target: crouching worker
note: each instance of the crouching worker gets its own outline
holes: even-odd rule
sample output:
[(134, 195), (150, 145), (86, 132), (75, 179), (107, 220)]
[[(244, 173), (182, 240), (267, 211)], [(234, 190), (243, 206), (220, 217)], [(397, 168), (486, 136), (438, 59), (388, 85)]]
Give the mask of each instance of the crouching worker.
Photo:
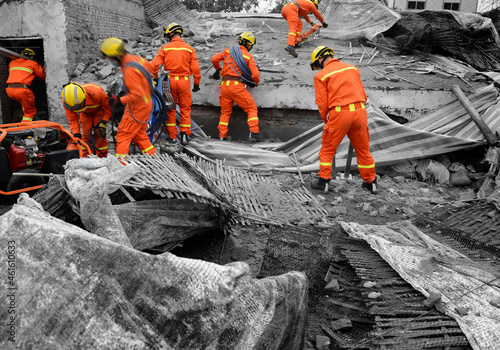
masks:
[[(101, 86), (94, 84), (87, 84), (69, 83), (62, 88), (62, 101), (71, 131), (75, 137), (82, 139), (86, 144), (95, 146), (91, 153), (96, 154), (100, 157), (106, 157), (108, 153), (108, 147), (106, 137), (106, 125), (111, 116), (111, 109), (106, 92)], [(84, 147), (82, 147), (83, 155), (87, 156), (90, 152)]]
[[(218, 127), (220, 140), (223, 140), (227, 138), (229, 120), (231, 116), (234, 102), (243, 109), (247, 115), (247, 121), (250, 131), (249, 140), (261, 141), (265, 138), (259, 134), (259, 123), (257, 106), (249, 91), (246, 89), (247, 85), (253, 87), (258, 85), (260, 81), (260, 75), (253, 56), (248, 52), (252, 49), (256, 42), (254, 35), (250, 32), (243, 32), (238, 39), (239, 46), (234, 46), (226, 49), (212, 56), (211, 60), (216, 71), (212, 76), (213, 79), (220, 79), (222, 70), (222, 81), (219, 99), (220, 99), (221, 114)], [(223, 61), (223, 68), (219, 65)]]
[(125, 42), (117, 38), (108, 38), (102, 44), (100, 49), (103, 58), (107, 59), (115, 66), (120, 67), (123, 74), (124, 84), (127, 92), (123, 97), (111, 96), (109, 100), (111, 105), (119, 106), (125, 104), (125, 109), (124, 114), (119, 125), (116, 137), (116, 157), (125, 157), (129, 152), (129, 148), (131, 141), (140, 149), (143, 154), (155, 155), (155, 148), (151, 143), (147, 135), (147, 126), (150, 114), (153, 106), (152, 99), (152, 92), (154, 88), (151, 76), (154, 68), (150, 62), (140, 56), (130, 55), (126, 50), (126, 46)]
[(318, 46), (311, 55), (311, 69), (321, 71), (314, 76), (315, 98), (321, 118), (325, 124), (322, 136), (322, 146), (319, 153), (320, 165), (319, 178), (311, 184), (312, 188), (328, 192), (328, 184), (331, 179), (332, 167), (332, 161), (338, 146), (347, 134), (356, 153), (358, 168), (361, 177), (364, 181), (362, 187), (367, 189), (373, 194), (377, 193), (376, 183), (375, 162), (369, 150), (369, 133), (365, 105), (367, 96), (362, 83), (359, 71), (356, 67), (342, 62), (334, 58), (334, 51), (330, 48), (323, 46)]

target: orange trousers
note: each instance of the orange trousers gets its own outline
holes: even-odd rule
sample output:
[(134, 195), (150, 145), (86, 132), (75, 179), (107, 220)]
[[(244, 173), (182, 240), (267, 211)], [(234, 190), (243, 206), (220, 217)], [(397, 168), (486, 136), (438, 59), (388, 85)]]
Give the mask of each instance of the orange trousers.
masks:
[[(170, 85), (170, 91), (175, 102), (179, 107), (181, 118), (179, 125), (179, 130), (191, 136), (191, 108), (192, 104), (191, 85), (188, 77), (176, 77), (172, 76), (169, 77)], [(176, 111), (168, 109), (167, 114), (168, 117), (167, 122), (167, 129), (170, 139), (177, 139), (176, 115)]]
[(287, 45), (295, 46), (298, 38), (302, 34), (303, 24), (298, 14), (298, 10), (296, 5), (288, 5), (283, 7), (281, 12), (283, 19), (287, 20), (289, 29), (288, 30), (288, 40)]
[(358, 168), (361, 178), (367, 183), (373, 182), (376, 178), (374, 160), (369, 150), (369, 133), (367, 121), (367, 114), (365, 109), (357, 106), (355, 111), (344, 110), (338, 111), (330, 110), (328, 120), (324, 127), (322, 137), (322, 146), (319, 153), (320, 165), (320, 170), (318, 174), (322, 179), (332, 179), (331, 175), (332, 171), (332, 162), (338, 146), (347, 134), (356, 153)]
[(133, 118), (130, 112), (129, 104), (126, 105), (123, 117), (119, 125), (116, 137), (116, 156), (123, 156), (128, 154), (131, 141), (140, 149), (142, 153), (153, 155), (155, 154), (155, 148), (151, 143), (147, 135), (147, 125), (152, 108), (152, 103), (149, 103), (147, 106), (140, 109), (135, 109), (133, 112)]
[[(89, 145), (93, 144), (96, 149), (91, 149), (92, 153), (96, 154), (100, 157), (106, 157), (108, 154), (108, 147), (106, 138), (102, 138), (99, 131), (95, 131), (93, 137), (93, 142), (91, 141), (91, 137), (92, 127), (97, 126), (103, 118), (104, 114), (100, 109), (97, 113), (85, 113), (81, 112), (79, 115), (79, 118), (82, 131), (82, 140)], [(87, 149), (83, 147), (83, 154), (85, 158), (89, 154)]]
[(28, 122), (32, 121), (37, 112), (34, 95), (31, 89), (27, 88), (11, 88), (7, 87), (6, 90), (7, 95), (12, 99), (20, 103), (22, 107), (24, 115), (22, 119), (23, 122), (28, 121)]
[(243, 83), (236, 81), (228, 81), (230, 80), (221, 82), (221, 89), (219, 98), (220, 100), (221, 113), (220, 120), (218, 125), (219, 135), (220, 138), (226, 138), (228, 131), (228, 125), (232, 112), (234, 102), (245, 111), (247, 115), (247, 122), (249, 126), (249, 130), (254, 133), (259, 133), (259, 123), (257, 106), (252, 96)]

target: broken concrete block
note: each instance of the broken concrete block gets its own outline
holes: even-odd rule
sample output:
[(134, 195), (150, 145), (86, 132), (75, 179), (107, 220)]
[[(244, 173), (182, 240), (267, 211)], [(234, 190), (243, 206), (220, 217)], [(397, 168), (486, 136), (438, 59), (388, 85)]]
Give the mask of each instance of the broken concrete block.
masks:
[(152, 42), (152, 38), (150, 37), (143, 36), (139, 36), (139, 41), (147, 44), (151, 44)]
[(396, 176), (392, 178), (394, 182), (399, 183), (401, 183), (405, 181), (405, 177), (403, 176)]
[(472, 200), (476, 198), (476, 194), (475, 194), (474, 190), (471, 189), (465, 192), (460, 193), (460, 195), (459, 197), (461, 201)]
[(363, 203), (363, 207), (362, 210), (364, 211), (368, 211), (370, 208), (371, 204), (369, 203), (365, 203), (367, 202)]
[(96, 76), (100, 77), (101, 78), (105, 78), (109, 76), (112, 72), (112, 70), (113, 66), (109, 65), (108, 65), (106, 66), (105, 66), (97, 72), (96, 71)]
[(363, 283), (363, 287), (366, 288), (372, 288), (376, 286), (377, 284), (376, 282), (372, 281), (366, 281), (368, 282)]
[(327, 336), (317, 335), (316, 336), (316, 349), (321, 350), (323, 350), (325, 346), (329, 346), (330, 342), (330, 340)]
[(378, 299), (380, 297), (382, 293), (380, 292), (370, 292), (367, 296), (368, 298), (373, 299)]
[(500, 298), (496, 298), (498, 299), (490, 300), (489, 302), (491, 305), (495, 307), (500, 309)]
[(464, 307), (456, 307), (455, 310), (460, 316), (466, 316), (469, 312), (468, 308)]
[(426, 300), (423, 301), (423, 305), (428, 308), (430, 309), (434, 307), (439, 311), (443, 313), (444, 313), (444, 308), (442, 304), (441, 298), (441, 294), (440, 293), (432, 292), (434, 293), (430, 293)]
[(386, 80), (387, 79), (383, 76), (377, 75), (376, 77), (375, 75), (375, 80), (378, 81)]
[(86, 66), (85, 63), (79, 63), (75, 69), (73, 73), (73, 75), (78, 76), (80, 76), (84, 70)]
[(352, 329), (353, 327), (351, 320), (347, 319), (338, 319), (338, 320), (330, 322), (330, 326), (332, 330), (337, 331), (347, 331)]
[(333, 279), (326, 285), (325, 290), (330, 291), (336, 291), (336, 292), (340, 291), (340, 286), (337, 280), (335, 279)]

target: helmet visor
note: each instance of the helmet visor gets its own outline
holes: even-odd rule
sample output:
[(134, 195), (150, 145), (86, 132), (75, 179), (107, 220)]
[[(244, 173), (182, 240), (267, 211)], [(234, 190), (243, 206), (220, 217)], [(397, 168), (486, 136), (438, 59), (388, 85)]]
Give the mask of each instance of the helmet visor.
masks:
[(81, 103), (73, 106), (67, 105), (69, 104), (63, 103), (63, 104), (65, 108), (71, 111), (75, 111), (80, 110), (84, 103), (84, 101)]

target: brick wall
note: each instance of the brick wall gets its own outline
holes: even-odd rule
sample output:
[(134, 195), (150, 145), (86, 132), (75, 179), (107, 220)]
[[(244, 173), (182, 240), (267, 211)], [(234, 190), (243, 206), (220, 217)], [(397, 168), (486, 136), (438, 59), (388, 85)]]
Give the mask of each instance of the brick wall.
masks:
[(67, 29), (66, 35), (67, 43), (69, 67), (69, 75), (73, 72), (79, 62), (87, 63), (96, 61), (98, 58), (98, 50), (103, 40), (109, 37), (130, 38), (142, 32), (148, 31), (149, 27), (147, 26), (142, 5), (142, 1), (134, 0), (109, 0), (105, 1), (97, 0), (81, 0), (79, 1), (66, 1), (65, 6)]

